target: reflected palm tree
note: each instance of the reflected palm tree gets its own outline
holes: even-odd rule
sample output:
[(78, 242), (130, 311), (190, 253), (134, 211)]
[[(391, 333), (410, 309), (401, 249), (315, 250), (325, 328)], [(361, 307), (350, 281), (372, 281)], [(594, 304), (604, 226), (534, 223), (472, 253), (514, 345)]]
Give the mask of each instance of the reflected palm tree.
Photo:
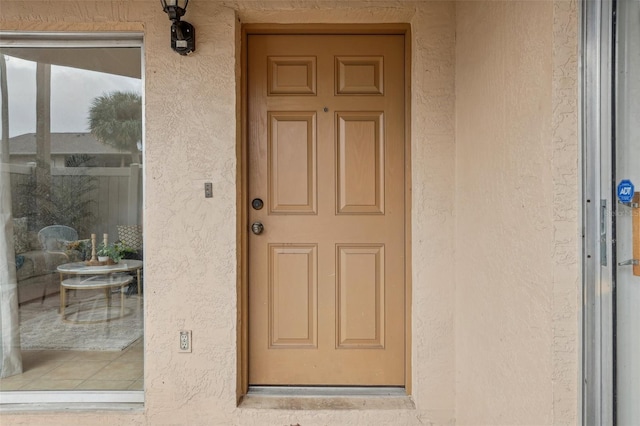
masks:
[(142, 138), (142, 104), (141, 97), (138, 93), (116, 91), (94, 98), (89, 111), (89, 127), (92, 133), (100, 142), (123, 151), (132, 152), (132, 162), (139, 163), (139, 144)]

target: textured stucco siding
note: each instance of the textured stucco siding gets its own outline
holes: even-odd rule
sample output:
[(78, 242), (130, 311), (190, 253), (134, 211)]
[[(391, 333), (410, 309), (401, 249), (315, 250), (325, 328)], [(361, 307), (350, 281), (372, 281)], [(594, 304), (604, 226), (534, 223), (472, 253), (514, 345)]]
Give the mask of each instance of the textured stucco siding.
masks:
[(456, 262), (456, 424), (574, 424), (578, 417), (578, 310), (579, 290), (577, 257), (578, 247), (577, 196), (578, 192), (576, 7), (575, 2), (459, 2), (457, 6), (456, 77), (456, 199), (455, 206)]
[[(191, 1), (186, 18), (197, 28), (197, 52), (186, 59), (169, 50), (169, 21), (156, 0), (111, 1), (1, 1), (0, 28), (39, 31), (93, 31), (128, 30), (144, 32), (145, 84), (145, 407), (139, 412), (2, 413), (1, 424), (130, 425), (370, 425), (574, 423), (577, 415), (577, 229), (576, 12), (574, 2), (483, 2), (461, 3), (434, 1)], [(238, 181), (238, 78), (241, 23), (411, 23), (411, 247), (412, 314), (411, 381), (416, 410), (250, 410), (236, 407), (238, 306), (237, 199)], [(179, 354), (174, 350), (178, 329), (193, 330), (193, 354)], [(213, 199), (203, 197), (203, 182), (213, 182)]]

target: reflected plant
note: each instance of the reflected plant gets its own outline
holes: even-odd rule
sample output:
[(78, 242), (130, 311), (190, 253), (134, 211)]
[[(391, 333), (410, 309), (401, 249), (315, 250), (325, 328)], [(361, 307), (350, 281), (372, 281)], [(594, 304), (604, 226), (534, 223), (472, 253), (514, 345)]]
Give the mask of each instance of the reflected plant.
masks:
[(92, 159), (84, 154), (77, 156), (72, 156), (67, 159), (68, 171), (72, 171), (76, 174), (61, 176), (51, 176), (51, 185), (38, 185), (35, 173), (30, 176), (26, 183), (18, 184), (18, 190), (16, 196), (16, 211), (29, 218), (29, 222), (31, 230), (38, 230), (45, 226), (57, 224), (69, 226), (77, 230), (80, 235), (87, 235), (90, 231), (92, 225), (95, 221), (95, 216), (91, 208), (95, 201), (92, 196), (92, 192), (98, 189), (97, 178), (83, 173), (77, 167), (82, 167)]
[(129, 253), (135, 252), (134, 250), (122, 243), (117, 242), (115, 243), (110, 243), (106, 245), (102, 241), (98, 246), (96, 254), (98, 256), (107, 256), (117, 263), (122, 259)]
[(116, 91), (94, 98), (89, 110), (89, 128), (98, 141), (123, 151), (132, 152), (132, 162), (139, 162), (139, 152), (138, 145), (142, 138), (142, 99), (138, 93)]

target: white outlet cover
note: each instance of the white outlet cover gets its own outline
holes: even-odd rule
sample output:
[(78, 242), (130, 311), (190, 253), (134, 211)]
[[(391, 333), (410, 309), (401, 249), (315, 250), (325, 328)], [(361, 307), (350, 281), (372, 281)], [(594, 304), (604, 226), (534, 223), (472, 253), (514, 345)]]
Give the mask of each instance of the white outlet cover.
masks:
[(192, 352), (191, 331), (192, 330), (180, 330), (179, 333), (179, 342), (178, 351), (184, 353), (188, 353)]

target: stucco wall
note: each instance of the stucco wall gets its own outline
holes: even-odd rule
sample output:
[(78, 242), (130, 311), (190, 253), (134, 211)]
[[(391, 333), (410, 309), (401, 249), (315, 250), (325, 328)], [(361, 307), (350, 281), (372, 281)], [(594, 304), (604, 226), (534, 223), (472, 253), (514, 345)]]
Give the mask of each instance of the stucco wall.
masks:
[[(120, 1), (2, 1), (0, 23), (3, 29), (42, 30), (139, 30), (145, 34), (145, 399), (145, 408), (139, 412), (23, 413), (2, 415), (2, 424), (91, 424), (208, 425), (443, 424), (500, 421), (571, 423), (576, 414), (576, 276), (575, 217), (568, 213), (565, 239), (562, 214), (576, 206), (564, 200), (577, 194), (575, 107), (566, 119), (556, 107), (562, 100), (575, 101), (575, 67), (561, 72), (565, 64), (556, 53), (555, 45), (575, 48), (575, 10), (554, 24), (559, 6), (546, 2), (508, 6), (492, 2), (458, 5), (450, 2), (364, 1), (191, 1), (186, 19), (197, 27), (197, 52), (186, 59), (169, 50), (169, 22), (156, 0)], [(323, 410), (317, 411), (249, 410), (236, 407), (237, 259), (236, 231), (237, 105), (238, 29), (241, 22), (305, 23), (359, 23), (410, 22), (412, 27), (411, 131), (412, 197), (412, 390), (417, 410)], [(179, 354), (174, 350), (178, 329), (193, 329), (193, 354)], [(522, 64), (499, 51), (506, 44), (514, 51), (521, 42), (536, 56)], [(481, 62), (480, 51), (501, 62), (475, 75), (472, 70)], [(515, 121), (498, 123), (487, 111), (495, 103)], [(531, 86), (526, 85), (529, 65), (542, 72)], [(203, 182), (213, 181), (214, 198), (203, 198)], [(518, 21), (507, 26), (503, 15), (509, 11)], [(563, 42), (556, 41), (556, 29), (567, 32)], [(565, 76), (570, 90), (559, 95)], [(509, 361), (510, 370), (501, 370), (499, 361)], [(569, 324), (560, 334), (554, 326)], [(509, 91), (498, 83), (510, 80)], [(514, 197), (510, 184), (521, 189)], [(456, 60), (462, 70), (456, 80)], [(524, 18), (535, 11), (532, 23)], [(500, 103), (509, 95), (512, 103)]]
[(457, 4), (456, 79), (456, 328), (456, 420), (458, 424), (574, 424), (578, 417), (578, 303), (579, 299), (577, 195), (578, 191), (576, 6), (574, 2), (466, 2)]

